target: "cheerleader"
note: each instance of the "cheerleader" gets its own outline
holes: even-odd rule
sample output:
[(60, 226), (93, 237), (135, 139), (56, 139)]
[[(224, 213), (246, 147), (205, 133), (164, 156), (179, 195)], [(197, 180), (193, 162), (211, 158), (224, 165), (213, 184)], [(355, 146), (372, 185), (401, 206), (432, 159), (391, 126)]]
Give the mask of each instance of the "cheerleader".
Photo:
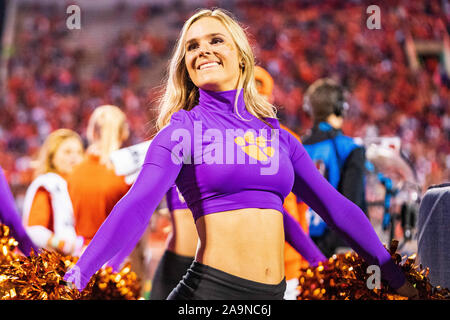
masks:
[[(194, 222), (192, 218), (192, 214), (175, 184), (169, 190), (166, 195), (166, 200), (171, 219), (172, 231), (168, 236), (167, 241), (167, 247), (160, 260), (157, 267), (152, 281), (150, 299), (153, 300), (159, 300), (166, 299), (169, 294), (182, 278), (193, 261), (197, 247), (198, 237)], [(325, 261), (326, 257), (320, 253), (313, 241), (308, 238), (307, 243), (312, 247), (316, 248), (309, 251), (314, 253), (313, 257), (307, 256), (303, 259), (301, 255), (291, 246), (286, 241), (285, 246), (285, 271), (287, 287), (284, 297), (287, 300), (295, 300), (298, 294), (297, 290), (301, 267), (308, 267), (308, 259), (310, 265), (315, 266), (321, 261)], [(305, 214), (307, 207), (301, 202), (297, 202), (295, 195), (291, 192), (286, 198), (283, 205), (287, 212), (298, 221), (306, 233), (308, 229)], [(262, 68), (255, 65), (255, 77), (257, 88), (259, 93), (270, 99), (272, 98), (273, 78)], [(108, 263), (115, 271), (119, 271), (125, 257), (117, 256)], [(298, 139), (301, 140), (296, 134), (285, 128)], [(133, 248), (128, 249), (130, 252)], [(124, 255), (128, 255), (127, 251)]]
[(27, 189), (24, 200), (22, 218), (27, 231), (34, 243), (41, 248), (52, 249), (67, 255), (80, 255), (83, 242), (83, 237), (77, 236), (74, 226), (73, 208), (67, 187), (66, 178), (77, 164), (83, 159), (83, 146), (82, 141), (78, 134), (68, 129), (58, 129), (48, 136), (40, 150), (35, 171), (35, 178)]
[(29, 256), (32, 248), (36, 252), (38, 251), (38, 247), (34, 245), (32, 241), (26, 232), (21, 220), (19, 214), (16, 209), (15, 204), (14, 198), (10, 189), (3, 171), (2, 167), (0, 165), (0, 222), (6, 225), (10, 228), (11, 234), (18, 242), (18, 246), (21, 252), (26, 255)]
[(171, 186), (175, 183), (186, 201), (196, 224), (199, 242), (194, 261), (184, 277), (170, 294), (167, 299), (283, 299), (286, 287), (284, 268), (284, 243), (286, 239), (294, 247), (302, 246), (304, 238), (298, 223), (283, 209), (283, 199), (292, 191), (339, 232), (368, 263), (380, 265), (383, 278), (401, 294), (414, 297), (417, 293), (379, 240), (368, 219), (360, 209), (337, 192), (320, 174), (299, 141), (288, 132), (280, 128), (273, 106), (256, 91), (254, 77), (254, 60), (252, 51), (244, 32), (237, 22), (221, 9), (199, 11), (185, 22), (170, 64), (166, 90), (161, 102), (158, 122), (160, 130), (151, 143), (142, 169), (131, 189), (116, 205), (75, 266), (66, 273), (64, 279), (74, 284), (80, 290), (84, 288), (94, 273), (107, 261), (143, 233), (152, 213)]
[(130, 186), (125, 182), (125, 177), (116, 175), (109, 155), (114, 151), (118, 150), (129, 135), (129, 131), (125, 115), (118, 107), (110, 105), (104, 105), (96, 108), (90, 117), (87, 128), (87, 136), (89, 145), (86, 151), (86, 155), (83, 160), (72, 172), (68, 177), (68, 183), (69, 193), (73, 204), (76, 232), (85, 239), (85, 246), (89, 243), (113, 207), (128, 190)]

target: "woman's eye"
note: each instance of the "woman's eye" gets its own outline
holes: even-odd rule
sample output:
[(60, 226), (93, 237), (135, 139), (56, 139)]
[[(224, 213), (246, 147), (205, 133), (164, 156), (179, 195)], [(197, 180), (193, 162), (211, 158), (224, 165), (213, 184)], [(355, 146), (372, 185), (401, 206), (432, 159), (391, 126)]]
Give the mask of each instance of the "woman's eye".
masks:
[(212, 44), (221, 43), (225, 42), (222, 40), (224, 39), (218, 38), (213, 38), (211, 41)]
[(193, 44), (188, 45), (187, 50), (190, 51), (195, 49), (199, 46), (195, 43), (191, 43)]

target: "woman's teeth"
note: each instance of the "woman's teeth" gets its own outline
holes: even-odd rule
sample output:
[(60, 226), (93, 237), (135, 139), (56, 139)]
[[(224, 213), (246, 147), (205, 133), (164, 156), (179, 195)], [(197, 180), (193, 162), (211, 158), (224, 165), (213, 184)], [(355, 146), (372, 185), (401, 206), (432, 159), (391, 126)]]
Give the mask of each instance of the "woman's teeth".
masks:
[(212, 67), (217, 66), (220, 64), (216, 62), (209, 62), (211, 63), (207, 63), (200, 66), (199, 69), (201, 70), (203, 69)]

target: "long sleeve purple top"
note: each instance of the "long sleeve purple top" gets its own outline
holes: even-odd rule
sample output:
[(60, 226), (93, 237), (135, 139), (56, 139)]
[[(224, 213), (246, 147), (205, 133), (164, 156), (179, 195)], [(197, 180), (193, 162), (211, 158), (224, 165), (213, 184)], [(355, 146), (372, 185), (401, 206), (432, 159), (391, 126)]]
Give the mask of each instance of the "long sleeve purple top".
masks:
[[(199, 104), (191, 110), (181, 110), (173, 114), (169, 125), (160, 130), (149, 147), (143, 167), (136, 181), (129, 191), (117, 204), (102, 225), (74, 268), (68, 271), (65, 280), (74, 282), (79, 289), (84, 288), (92, 275), (107, 261), (133, 242), (137, 242), (149, 221), (152, 213), (166, 192), (175, 183), (182, 194), (195, 219), (216, 212), (246, 208), (265, 208), (277, 210), (283, 214), (286, 240), (298, 250), (305, 242), (305, 238), (299, 232), (300, 226), (283, 211), (283, 201), (291, 190), (324, 219), (327, 224), (333, 228), (370, 264), (380, 265), (383, 276), (393, 288), (399, 288), (406, 280), (401, 270), (391, 259), (390, 255), (380, 241), (365, 214), (355, 205), (334, 189), (318, 171), (301, 143), (287, 131), (280, 128), (278, 120), (271, 118), (259, 119), (247, 110), (242, 90), (235, 104), (237, 91), (212, 92), (199, 89)], [(322, 259), (318, 253), (318, 260)]]
[(24, 227), (22, 224), (20, 216), (15, 207), (14, 198), (10, 189), (3, 171), (0, 166), (0, 222), (10, 227), (12, 235), (19, 243), (19, 248), (25, 255), (29, 256), (32, 247), (35, 252), (38, 252), (38, 249), (33, 243), (26, 232)]

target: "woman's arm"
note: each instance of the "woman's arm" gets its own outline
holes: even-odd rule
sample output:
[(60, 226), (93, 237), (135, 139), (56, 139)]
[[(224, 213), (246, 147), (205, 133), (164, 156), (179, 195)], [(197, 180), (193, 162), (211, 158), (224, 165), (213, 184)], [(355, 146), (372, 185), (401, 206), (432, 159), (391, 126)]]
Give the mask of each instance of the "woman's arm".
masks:
[(107, 218), (103, 223), (75, 266), (66, 273), (64, 280), (75, 283), (76, 287), (81, 290), (85, 287), (94, 273), (118, 253), (137, 242), (148, 224), (152, 214), (168, 189), (173, 185), (183, 164), (181, 154), (173, 152), (179, 141), (172, 141), (172, 134), (176, 129), (184, 130), (182, 114), (178, 113), (172, 116), (171, 124), (159, 132), (150, 145), (141, 171), (134, 184), (128, 192), (115, 206)]
[(53, 219), (54, 213), (52, 203), (52, 197), (48, 191), (43, 187), (39, 187), (35, 194), (30, 208), (28, 214), (24, 213), (23, 219), (23, 223), (30, 238), (39, 247), (58, 251), (66, 255), (72, 255), (79, 256), (84, 240), (81, 236), (70, 238), (66, 235), (58, 236), (54, 233), (54, 224)]
[(14, 199), (8, 184), (5, 176), (1, 167), (0, 168), (0, 221), (2, 222), (11, 228), (11, 232), (13, 236), (19, 243), (19, 248), (21, 252), (28, 256), (30, 253), (32, 247), (37, 254), (38, 249), (33, 243), (26, 232), (19, 215), (15, 208), (15, 204)]
[(117, 253), (113, 258), (108, 261), (106, 265), (112, 268), (114, 273), (115, 272), (120, 272), (121, 268), (122, 265), (125, 260), (132, 252), (137, 245), (137, 244), (142, 237), (147, 227), (147, 225), (142, 225), (140, 229), (137, 231), (132, 240), (131, 240), (124, 246), (122, 250)]
[(310, 237), (306, 235), (298, 222), (287, 212), (283, 208), (283, 218), (285, 233), (285, 239), (302, 257), (306, 259), (311, 266), (315, 267), (321, 262), (327, 261), (327, 259), (320, 250), (315, 244)]
[(334, 188), (327, 181), (316, 168), (314, 164), (301, 143), (291, 137), (290, 140), (290, 156), (295, 174), (295, 180), (293, 188), (293, 192), (297, 195), (316, 212), (323, 218), (325, 222), (349, 243), (353, 249), (369, 263), (380, 266), (382, 277), (387, 280), (390, 286), (397, 289), (404, 285), (406, 279), (402, 271), (393, 261), (388, 251), (381, 243), (370, 222), (361, 209), (342, 195)]
[(53, 216), (50, 193), (43, 187), (39, 187), (36, 191), (28, 214), (24, 212), (23, 217), (23, 223), (25, 226), (27, 232), (34, 243), (41, 248), (49, 248), (56, 249), (51, 246), (52, 242), (50, 240), (54, 234), (53, 231), (53, 221), (52, 216)]

